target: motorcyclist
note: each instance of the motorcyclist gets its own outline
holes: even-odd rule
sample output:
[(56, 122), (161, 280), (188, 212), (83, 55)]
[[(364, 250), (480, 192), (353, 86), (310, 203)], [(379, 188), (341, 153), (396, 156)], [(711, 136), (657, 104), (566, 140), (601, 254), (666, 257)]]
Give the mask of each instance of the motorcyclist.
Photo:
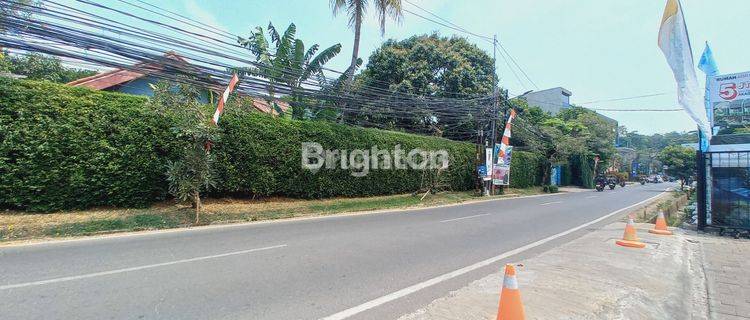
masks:
[(603, 185), (607, 185), (607, 178), (602, 174), (598, 174), (595, 180), (595, 185), (599, 185), (599, 184)]

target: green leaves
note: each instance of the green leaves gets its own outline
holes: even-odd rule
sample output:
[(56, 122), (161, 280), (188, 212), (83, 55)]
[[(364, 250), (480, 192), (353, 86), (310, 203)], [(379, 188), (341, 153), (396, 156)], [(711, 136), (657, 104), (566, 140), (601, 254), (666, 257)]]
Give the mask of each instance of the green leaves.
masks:
[(0, 160), (0, 207), (39, 211), (48, 211), (106, 205), (115, 206), (141, 207), (166, 196), (166, 184), (164, 180), (164, 166), (174, 147), (169, 130), (170, 124), (158, 113), (145, 107), (146, 98), (113, 93), (99, 92), (42, 82), (0, 79)]
[[(319, 45), (315, 44), (305, 51), (305, 43), (296, 37), (296, 25), (290, 24), (281, 37), (273, 25), (269, 23), (268, 30), (271, 40), (275, 47), (275, 52), (269, 52), (269, 46), (261, 27), (257, 27), (247, 40), (242, 38), (238, 39), (239, 44), (251, 51), (256, 56), (257, 65), (249, 68), (236, 68), (246, 74), (265, 78), (269, 80), (267, 87), (269, 99), (276, 98), (278, 93), (291, 93), (293, 100), (300, 102), (299, 92), (304, 82), (310, 79), (313, 75), (320, 78), (324, 78), (322, 74), (322, 66), (338, 54), (341, 48), (340, 43), (324, 50), (315, 57), (315, 53), (319, 50)], [(293, 110), (292, 114), (294, 118), (302, 118), (308, 108), (298, 102), (292, 105)]]
[(681, 179), (685, 179), (694, 175), (697, 167), (695, 157), (696, 157), (694, 149), (677, 145), (671, 145), (661, 150), (657, 156), (658, 160), (662, 162), (663, 165), (667, 166), (667, 173)]

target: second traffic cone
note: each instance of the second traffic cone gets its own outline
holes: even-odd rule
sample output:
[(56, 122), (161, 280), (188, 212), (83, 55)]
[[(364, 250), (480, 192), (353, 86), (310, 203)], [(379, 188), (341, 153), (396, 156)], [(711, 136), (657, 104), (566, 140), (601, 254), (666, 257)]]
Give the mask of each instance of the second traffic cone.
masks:
[(500, 296), (499, 307), (498, 309), (497, 320), (525, 320), (525, 315), (517, 280), (514, 266), (511, 264), (506, 264), (502, 290)]
[(616, 243), (621, 246), (636, 248), (645, 248), (645, 243), (640, 242), (637, 237), (636, 231), (634, 226), (634, 222), (632, 218), (629, 218), (625, 230), (622, 240), (617, 240)]
[(673, 233), (667, 229), (666, 219), (665, 218), (663, 212), (659, 211), (655, 226), (653, 229), (648, 230), (649, 233), (661, 235), (672, 235)]

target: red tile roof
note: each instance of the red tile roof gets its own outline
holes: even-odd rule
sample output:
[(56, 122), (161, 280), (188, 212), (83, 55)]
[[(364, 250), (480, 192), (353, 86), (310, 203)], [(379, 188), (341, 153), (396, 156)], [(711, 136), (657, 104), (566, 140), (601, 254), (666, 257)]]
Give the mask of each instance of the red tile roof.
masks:
[[(150, 72), (137, 72), (122, 68), (112, 70), (80, 79), (67, 83), (67, 85), (85, 87), (97, 90), (102, 90), (130, 81), (146, 76)], [(158, 70), (163, 68), (162, 65), (152, 62), (140, 63), (133, 66), (133, 69), (141, 70), (148, 69)], [(182, 57), (174, 52), (169, 51), (163, 56), (166, 58), (175, 60), (181, 63), (187, 63), (187, 61)]]
[[(102, 90), (124, 83), (146, 76), (150, 72), (137, 72), (121, 68), (101, 73), (67, 83), (67, 85), (85, 87), (96, 90)], [(278, 115), (278, 113), (269, 103), (266, 99), (258, 97), (253, 97), (253, 107), (259, 111), (271, 114)], [(162, 69), (162, 65), (152, 62), (135, 64), (133, 69), (140, 70), (146, 70), (151, 69), (155, 71)], [(181, 63), (188, 63), (183, 57), (173, 52), (169, 52), (164, 55), (165, 58), (173, 59)], [(279, 100), (273, 100), (285, 114), (290, 109), (290, 105), (286, 102)], [(212, 85), (210, 89), (217, 92), (223, 92), (224, 88), (218, 85)]]

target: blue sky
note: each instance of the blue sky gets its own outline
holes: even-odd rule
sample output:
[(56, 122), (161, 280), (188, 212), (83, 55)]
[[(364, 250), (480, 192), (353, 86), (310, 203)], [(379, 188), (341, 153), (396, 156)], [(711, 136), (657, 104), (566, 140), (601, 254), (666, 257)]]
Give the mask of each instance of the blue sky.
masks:
[[(474, 0), (458, 1), (436, 0), (410, 0), (420, 6), (473, 32), (489, 35), (495, 34), (540, 89), (561, 86), (573, 91), (571, 102), (598, 108), (650, 108), (665, 109), (676, 108), (675, 82), (664, 58), (656, 45), (657, 34), (665, 0), (633, 0), (625, 1), (591, 0)], [(348, 65), (353, 37), (345, 16), (333, 17), (327, 0), (261, 0), (239, 1), (197, 0), (143, 0), (243, 36), (256, 26), (266, 26), (270, 20), (280, 29), (294, 21), (298, 29), (297, 36), (308, 44), (317, 43), (324, 47), (339, 43), (343, 46), (341, 54), (329, 63), (329, 67), (342, 70)], [(693, 47), (695, 62), (699, 59), (705, 40), (710, 42), (722, 73), (732, 73), (750, 70), (749, 46), (745, 35), (747, 14), (750, 10), (750, 0), (682, 0)], [(450, 36), (454, 31), (406, 13), (400, 23), (389, 22), (382, 37), (374, 13), (364, 22), (360, 55), (364, 59), (387, 38), (403, 39), (412, 35), (438, 32)], [(659, 132), (694, 130), (695, 126), (688, 116), (682, 112), (601, 112), (619, 121), (629, 129), (648, 134)], [(514, 95), (536, 88), (526, 81), (520, 83), (499, 56), (498, 71), (502, 85)], [(666, 93), (650, 98), (592, 103), (587, 102), (651, 94)], [(467, 35), (470, 40), (489, 52), (493, 49), (489, 43)], [(133, 9), (117, 0), (101, 1), (116, 8)], [(420, 11), (406, 2), (403, 7), (415, 12)]]

